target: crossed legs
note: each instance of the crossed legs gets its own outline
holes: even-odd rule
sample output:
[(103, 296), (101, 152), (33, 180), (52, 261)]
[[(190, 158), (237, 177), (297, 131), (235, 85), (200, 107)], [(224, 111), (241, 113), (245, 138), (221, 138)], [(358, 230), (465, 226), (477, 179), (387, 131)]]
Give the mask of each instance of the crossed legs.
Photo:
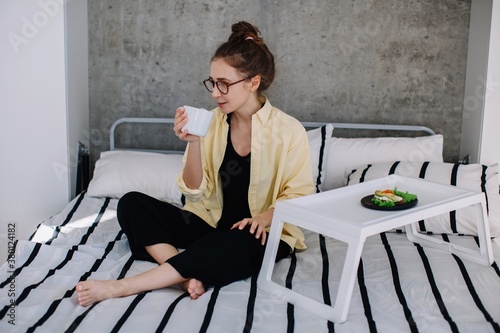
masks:
[[(202, 295), (205, 291), (201, 282), (195, 279), (185, 278), (171, 265), (165, 262), (170, 258), (178, 254), (176, 246), (185, 248), (196, 239), (205, 234), (212, 231), (212, 227), (192, 213), (184, 211), (173, 205), (157, 200), (140, 192), (129, 192), (122, 197), (118, 203), (117, 210), (118, 222), (128, 238), (132, 252), (141, 260), (149, 260), (153, 258), (160, 266), (135, 276), (117, 280), (110, 280), (102, 281), (90, 280), (79, 282), (76, 287), (79, 304), (85, 306), (110, 298), (126, 296), (146, 291), (168, 287), (178, 284), (190, 294), (191, 298), (195, 299)], [(148, 246), (140, 245), (152, 241), (155, 245)]]
[[(178, 254), (178, 249), (169, 244), (164, 243), (160, 244), (156, 244), (151, 246), (146, 246), (146, 251), (161, 265), (174, 255)], [(184, 281), (180, 282), (181, 287), (190, 294), (191, 299), (196, 299), (200, 297), (205, 291), (205, 289), (202, 282), (193, 278), (189, 278)]]
[(100, 301), (110, 298), (114, 298), (127, 296), (150, 290), (160, 289), (178, 284), (189, 293), (192, 299), (196, 299), (202, 295), (205, 291), (202, 282), (193, 278), (187, 279), (180, 275), (170, 264), (166, 263), (167, 260), (178, 253), (176, 248), (168, 244), (163, 243), (145, 247), (147, 251), (160, 265), (139, 275), (118, 280), (108, 280), (102, 281), (94, 280), (90, 280), (79, 282), (76, 287), (79, 305), (88, 306)]

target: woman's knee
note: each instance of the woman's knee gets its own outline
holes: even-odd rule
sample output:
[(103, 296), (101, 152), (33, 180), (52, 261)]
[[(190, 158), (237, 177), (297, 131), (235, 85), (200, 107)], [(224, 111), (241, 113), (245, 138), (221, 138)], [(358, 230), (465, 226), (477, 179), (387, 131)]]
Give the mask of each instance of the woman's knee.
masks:
[(127, 209), (127, 207), (133, 207), (135, 206), (147, 197), (149, 197), (145, 194), (140, 192), (134, 191), (132, 191), (125, 194), (119, 199), (117, 209)]
[(140, 192), (134, 191), (124, 194), (118, 201), (118, 206), (123, 205), (128, 205), (130, 204), (138, 201), (142, 199), (141, 198), (145, 196), (145, 194)]
[(129, 216), (131, 212), (136, 210), (138, 204), (141, 200), (145, 194), (138, 192), (128, 192), (121, 197), (118, 202), (117, 207), (117, 217), (119, 222), (123, 220), (125, 216)]

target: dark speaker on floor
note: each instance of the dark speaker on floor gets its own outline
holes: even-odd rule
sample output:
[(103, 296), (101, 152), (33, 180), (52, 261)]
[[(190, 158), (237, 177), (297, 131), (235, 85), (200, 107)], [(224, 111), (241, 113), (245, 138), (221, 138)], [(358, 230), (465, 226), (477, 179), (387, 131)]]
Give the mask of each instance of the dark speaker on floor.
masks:
[(88, 147), (83, 144), (84, 143), (79, 142), (78, 157), (77, 173), (76, 188), (76, 194), (79, 194), (87, 189), (90, 179), (90, 164), (89, 151)]

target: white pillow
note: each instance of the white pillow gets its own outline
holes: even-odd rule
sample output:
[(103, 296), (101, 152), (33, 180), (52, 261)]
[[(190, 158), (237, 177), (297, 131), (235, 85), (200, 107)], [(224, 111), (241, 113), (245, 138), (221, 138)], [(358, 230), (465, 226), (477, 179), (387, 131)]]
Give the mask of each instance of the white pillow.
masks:
[(120, 198), (126, 193), (132, 191), (142, 192), (160, 200), (182, 207), (181, 197), (182, 195), (178, 187), (176, 179), (183, 167), (182, 158), (182, 154), (166, 154), (146, 152), (130, 151), (107, 151), (101, 153), (100, 159), (96, 163), (95, 169), (93, 177), (88, 186), (87, 195), (95, 197), (103, 197)]
[[(96, 163), (94, 174), (87, 191), (88, 196), (119, 198), (129, 191), (137, 191), (147, 194), (160, 200), (169, 202), (182, 207), (181, 198), (182, 194), (177, 186), (176, 178), (183, 168), (182, 154), (167, 154), (133, 151), (107, 151), (101, 153), (100, 159)], [(319, 128), (307, 131), (312, 165), (313, 177), (316, 187), (320, 188), (325, 176), (323, 171), (324, 159), (324, 153), (327, 149), (333, 130), (333, 124), (326, 124)]]
[(326, 153), (327, 158), (325, 167), (326, 172), (323, 190), (327, 190), (340, 187), (345, 185), (346, 175), (352, 170), (360, 166), (372, 163), (396, 161), (422, 161), (443, 162), (443, 135), (432, 135), (430, 136), (410, 138), (406, 137), (355, 138), (341, 138), (333, 137), (329, 149)]
[(307, 131), (308, 140), (309, 142), (311, 163), (312, 163), (313, 180), (315, 184), (316, 190), (318, 193), (323, 189), (323, 185), (325, 178), (324, 166), (326, 158), (325, 154), (328, 150), (331, 143), (331, 139), (334, 126), (331, 124), (327, 124), (312, 130)]
[[(498, 177), (498, 164), (487, 166), (479, 164), (462, 164), (427, 162), (389, 162), (365, 165), (352, 172), (347, 179), (348, 186), (350, 185), (383, 177), (391, 174), (424, 179), (438, 183), (452, 185), (469, 190), (485, 192), (486, 197), (491, 237), (500, 237), (500, 199)], [(475, 207), (467, 207), (418, 222), (418, 228), (420, 232), (477, 235)]]

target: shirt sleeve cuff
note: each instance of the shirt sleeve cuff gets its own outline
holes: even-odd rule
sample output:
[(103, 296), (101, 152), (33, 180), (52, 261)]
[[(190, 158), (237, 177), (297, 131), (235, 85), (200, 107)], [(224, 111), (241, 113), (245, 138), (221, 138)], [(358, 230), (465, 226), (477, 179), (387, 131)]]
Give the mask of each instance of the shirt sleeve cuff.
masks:
[(204, 199), (204, 195), (206, 191), (207, 187), (207, 182), (205, 178), (203, 178), (201, 183), (199, 187), (195, 189), (188, 188), (183, 179), (183, 173), (181, 172), (178, 177), (177, 179), (178, 185), (180, 190), (189, 201), (196, 202)]

